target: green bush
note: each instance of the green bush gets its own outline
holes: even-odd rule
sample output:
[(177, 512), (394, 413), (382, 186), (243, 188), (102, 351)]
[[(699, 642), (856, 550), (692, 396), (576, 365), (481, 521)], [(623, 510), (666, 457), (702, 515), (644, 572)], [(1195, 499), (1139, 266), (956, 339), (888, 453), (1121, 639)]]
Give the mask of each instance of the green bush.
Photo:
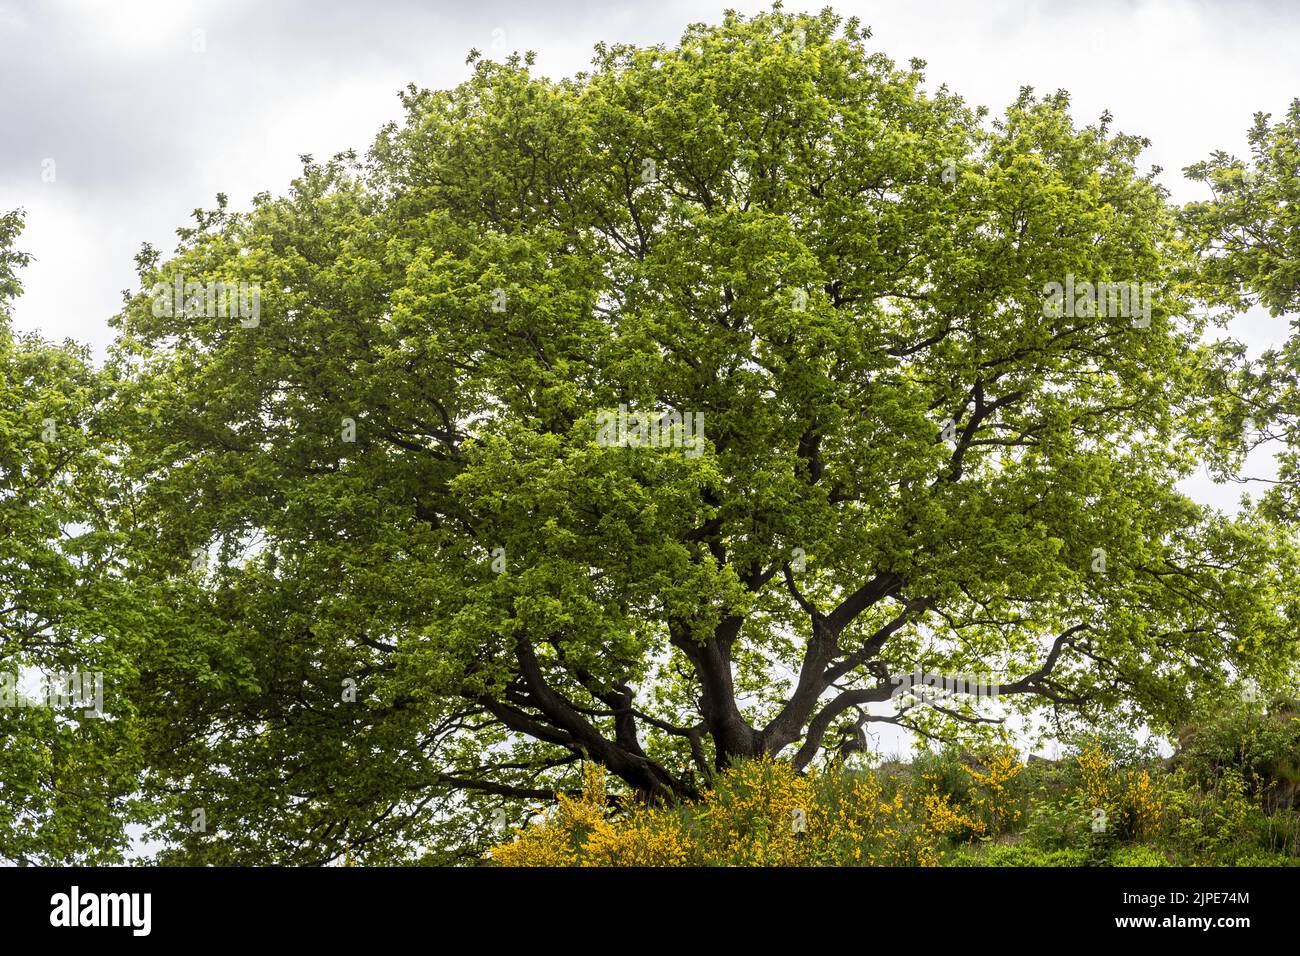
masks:
[(1086, 808), (1068, 791), (1064, 793), (1054, 792), (1050, 782), (1040, 786), (1031, 803), (1024, 832), (1027, 843), (1049, 850), (1083, 846), (1086, 842), (1090, 827), (1090, 816)]
[(1235, 865), (1243, 867), (1300, 867), (1300, 857), (1261, 852), (1241, 855), (1236, 861)]
[(1262, 707), (1246, 704), (1184, 729), (1180, 735), (1178, 764), (1187, 769), (1202, 787), (1212, 786), (1226, 771), (1234, 771), (1244, 783), (1247, 794), (1268, 809), (1285, 809), (1300, 806), (1300, 708), (1294, 700), (1278, 701), (1266, 712)]
[(1152, 846), (1140, 845), (1117, 848), (1109, 858), (1109, 865), (1117, 867), (1160, 867), (1172, 865), (1166, 852)]
[(971, 777), (963, 768), (961, 751), (953, 746), (939, 750), (927, 749), (919, 750), (907, 767), (911, 776), (922, 781), (929, 787), (959, 803), (963, 803), (968, 799), (972, 785)]
[(1075, 849), (1046, 850), (1024, 844), (1012, 845), (980, 844), (963, 848), (944, 861), (949, 865), (960, 866), (1016, 867), (1075, 867), (1087, 865), (1086, 852)]
[(1231, 865), (1244, 853), (1259, 849), (1258, 839), (1267, 826), (1265, 814), (1248, 795), (1246, 783), (1236, 770), (1224, 768), (1219, 778), (1205, 787), (1200, 786), (1196, 778), (1181, 769), (1170, 775), (1166, 798), (1166, 826), (1163, 834), (1175, 848), (1190, 858), (1206, 864)]

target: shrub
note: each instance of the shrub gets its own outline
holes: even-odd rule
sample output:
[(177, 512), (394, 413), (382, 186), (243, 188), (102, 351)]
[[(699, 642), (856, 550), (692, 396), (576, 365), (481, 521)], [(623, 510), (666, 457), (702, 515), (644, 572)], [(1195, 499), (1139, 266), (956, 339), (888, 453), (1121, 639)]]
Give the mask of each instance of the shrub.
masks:
[(949, 862), (952, 866), (1024, 867), (1048, 866), (1053, 867), (1074, 867), (1086, 865), (1087, 861), (1085, 852), (1077, 849), (1066, 849), (1048, 850), (1023, 844), (1009, 845), (983, 844), (960, 849)]
[(769, 865), (795, 865), (798, 861), (798, 842), (807, 833), (810, 813), (814, 803), (812, 781), (797, 775), (788, 763), (768, 759), (739, 762), (718, 777), (714, 787), (706, 792), (695, 814), (695, 847), (707, 862), (716, 865), (764, 866)]
[(1094, 743), (1086, 748), (1075, 758), (1081, 773), (1083, 796), (1091, 818), (1098, 823), (1090, 831), (1109, 834), (1120, 840), (1139, 839), (1155, 832), (1159, 827), (1165, 812), (1163, 794), (1147, 769), (1117, 767), (1111, 757)]
[(990, 835), (1000, 834), (1017, 825), (1023, 817), (1023, 811), (1018, 804), (1019, 792), (1014, 784), (1026, 767), (1019, 760), (1016, 750), (1008, 745), (984, 749), (976, 753), (973, 765), (963, 764), (962, 768), (971, 778), (972, 784), (969, 797), (974, 813), (986, 824), (985, 828)]
[(935, 866), (1141, 866), (1280, 863), (1300, 859), (1300, 813), (1288, 810), (1265, 814), (1241, 771), (1226, 765), (1206, 784), (1185, 765), (1170, 772), (1158, 766), (1122, 765), (1094, 741), (1064, 764), (1029, 769), (1006, 747), (923, 753), (911, 766), (875, 771), (851, 770), (837, 764), (801, 775), (786, 762), (769, 758), (739, 762), (716, 777), (697, 802), (673, 806), (613, 805), (603, 770), (588, 766), (580, 796), (561, 795), (541, 825), (517, 829), (514, 841), (492, 848), (491, 861), (502, 866)]
[(940, 843), (950, 827), (946, 818), (931, 819), (926, 801), (908, 783), (840, 768), (799, 776), (786, 762), (764, 759), (739, 763), (722, 773), (697, 804), (679, 808), (637, 807), (620, 814), (609, 811), (603, 771), (589, 770), (581, 797), (558, 795), (556, 807), (542, 825), (517, 829), (515, 841), (491, 849), (491, 860), (501, 866), (626, 866), (717, 865), (740, 866), (843, 865), (930, 866), (941, 861)]
[(1300, 807), (1300, 709), (1295, 701), (1280, 701), (1268, 712), (1249, 704), (1244, 704), (1217, 717), (1184, 729), (1180, 735), (1178, 763), (1189, 771), (1201, 786), (1209, 787), (1227, 770), (1235, 771), (1242, 779), (1248, 795), (1270, 810)]
[(972, 784), (972, 780), (963, 763), (961, 751), (954, 747), (949, 747), (942, 750), (923, 749), (918, 752), (908, 768), (908, 776), (923, 783), (926, 790), (946, 796), (957, 802), (964, 802), (968, 797)]
[(1166, 853), (1156, 847), (1140, 845), (1117, 848), (1109, 859), (1109, 864), (1116, 867), (1166, 867), (1172, 865)]
[(1247, 794), (1247, 787), (1239, 772), (1227, 769), (1207, 788), (1198, 787), (1194, 778), (1182, 768), (1172, 775), (1166, 791), (1168, 802), (1167, 838), (1181, 851), (1194, 860), (1223, 865), (1232, 863), (1239, 857), (1256, 849), (1258, 835), (1266, 825), (1264, 814)]

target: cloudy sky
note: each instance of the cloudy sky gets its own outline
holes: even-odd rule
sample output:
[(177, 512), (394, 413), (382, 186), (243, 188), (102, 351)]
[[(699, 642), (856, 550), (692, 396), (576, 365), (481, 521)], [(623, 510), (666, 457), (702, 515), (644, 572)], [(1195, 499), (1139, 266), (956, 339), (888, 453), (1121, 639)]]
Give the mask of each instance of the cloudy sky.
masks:
[[(0, 0), (0, 210), (24, 207), (29, 221), (20, 246), (35, 256), (14, 314), (18, 329), (90, 343), (101, 354), (110, 337), (107, 321), (134, 280), (132, 256), (145, 240), (167, 252), (195, 206), (210, 207), (219, 191), (242, 209), (259, 190), (282, 191), (297, 170), (300, 153), (325, 157), (347, 147), (366, 148), (382, 123), (399, 115), (396, 91), (411, 82), (428, 87), (452, 86), (467, 77), (466, 54), (471, 47), (497, 57), (515, 49), (536, 51), (538, 70), (557, 76), (583, 69), (597, 40), (672, 44), (689, 21), (717, 20), (726, 6), (756, 10), (767, 3), (688, 0), (521, 2), (254, 0)], [(1116, 128), (1150, 137), (1149, 163), (1165, 168), (1164, 181), (1177, 200), (1193, 198), (1199, 188), (1182, 180), (1180, 169), (1216, 149), (1245, 153), (1245, 131), (1254, 111), (1280, 113), (1300, 89), (1300, 6), (1289, 0), (1238, 2), (1199, 0), (919, 0), (905, 3), (839, 0), (834, 7), (874, 27), (874, 44), (901, 62), (915, 55), (929, 61), (928, 77), (1000, 112), (1022, 86), (1070, 90), (1081, 122), (1111, 109)], [(1246, 316), (1233, 331), (1257, 349), (1284, 331), (1264, 315)], [(1197, 495), (1227, 504), (1237, 492), (1203, 484)]]

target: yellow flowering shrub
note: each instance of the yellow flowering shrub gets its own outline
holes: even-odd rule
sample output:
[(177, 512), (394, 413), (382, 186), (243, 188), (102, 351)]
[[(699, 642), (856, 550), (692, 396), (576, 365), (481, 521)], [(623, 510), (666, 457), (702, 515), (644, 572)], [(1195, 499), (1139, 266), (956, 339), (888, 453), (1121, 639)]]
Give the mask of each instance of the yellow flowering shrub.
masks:
[(490, 859), (501, 866), (670, 866), (693, 865), (762, 866), (842, 865), (927, 866), (940, 862), (939, 842), (952, 830), (947, 816), (932, 821), (930, 805), (902, 784), (889, 795), (876, 775), (835, 769), (800, 775), (786, 762), (767, 758), (740, 763), (722, 774), (697, 803), (679, 808), (637, 806), (614, 815), (609, 809), (605, 773), (597, 767), (587, 768), (582, 796), (557, 795), (557, 805), (543, 824), (515, 829), (515, 840), (491, 848)]
[(591, 763), (584, 770), (584, 788), (578, 799), (562, 793), (557, 794), (557, 806), (549, 818), (535, 825), (515, 829), (517, 838), (512, 842), (495, 846), (489, 851), (492, 860), (501, 866), (558, 867), (578, 865), (583, 846), (592, 835), (609, 826), (606, 817), (607, 794), (605, 770)]
[(800, 862), (806, 865), (936, 866), (940, 857), (938, 845), (943, 833), (929, 825), (924, 802), (916, 800), (912, 791), (901, 785), (889, 796), (882, 781), (875, 774), (832, 769), (811, 777), (818, 797), (809, 815), (809, 839), (803, 844)]
[(1068, 764), (1025, 766), (1011, 746), (946, 752), (939, 762), (923, 760), (864, 772), (837, 763), (800, 774), (786, 761), (768, 758), (740, 762), (713, 778), (698, 800), (677, 805), (644, 805), (611, 799), (606, 772), (596, 765), (585, 766), (580, 794), (560, 794), (540, 824), (517, 828), (513, 839), (492, 848), (486, 856), (500, 866), (932, 866), (946, 863), (986, 865), (1009, 854), (1036, 864), (1063, 853), (1074, 866), (1132, 858), (1133, 842), (1159, 850), (1137, 859), (1236, 860), (1259, 834), (1262, 811), (1252, 802), (1240, 773), (1224, 773), (1212, 792), (1197, 787), (1187, 771), (1121, 766), (1094, 740)]
[(668, 867), (690, 865), (697, 851), (679, 816), (674, 813), (653, 808), (646, 808), (630, 815), (618, 825), (606, 823), (592, 830), (582, 848), (581, 866), (615, 866)]
[(1113, 760), (1094, 742), (1082, 750), (1076, 758), (1081, 774), (1084, 795), (1089, 806), (1098, 809), (1109, 809), (1111, 800), (1110, 771)]
[(1163, 793), (1156, 787), (1147, 769), (1125, 771), (1121, 796), (1121, 813), (1130, 836), (1142, 837), (1155, 832), (1160, 826), (1164, 813)]
[(724, 773), (715, 786), (705, 792), (695, 817), (698, 824), (700, 848), (709, 862), (714, 864), (748, 866), (796, 865), (799, 861), (798, 842), (807, 835), (810, 815), (814, 812), (813, 780), (808, 777), (798, 775), (790, 764), (768, 758), (741, 762)]
[(1083, 792), (1087, 807), (1101, 812), (1107, 830), (1126, 840), (1152, 834), (1159, 828), (1165, 812), (1163, 791), (1158, 788), (1146, 769), (1117, 769), (1112, 759), (1094, 742), (1083, 749), (1076, 759), (1081, 773)]
[(1025, 768), (1014, 747), (1003, 746), (984, 750), (978, 756), (982, 769), (963, 764), (962, 768), (972, 781), (972, 810), (986, 826), (979, 829), (978, 834), (983, 835), (986, 829), (992, 835), (1003, 833), (1020, 820), (1022, 812), (1016, 805), (1009, 785)]
[(925, 796), (924, 800), (931, 827), (936, 833), (960, 838), (981, 837), (986, 834), (987, 828), (984, 821), (954, 805), (948, 795), (935, 792)]

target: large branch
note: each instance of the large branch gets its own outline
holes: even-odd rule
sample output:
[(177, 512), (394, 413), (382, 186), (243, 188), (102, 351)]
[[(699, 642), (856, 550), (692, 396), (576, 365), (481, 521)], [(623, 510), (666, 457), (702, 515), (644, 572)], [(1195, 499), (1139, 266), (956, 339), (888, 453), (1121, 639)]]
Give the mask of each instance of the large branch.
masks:
[(898, 590), (904, 584), (902, 576), (892, 572), (882, 572), (860, 587), (843, 600), (826, 618), (826, 625), (830, 633), (837, 636), (854, 620), (866, 610)]
[(737, 705), (731, 663), (731, 649), (743, 623), (743, 618), (734, 615), (723, 618), (714, 632), (704, 643), (696, 642), (682, 622), (670, 623), (670, 641), (689, 659), (699, 683), (701, 714), (716, 745), (715, 764), (720, 769), (725, 766), (727, 758), (732, 755), (755, 756), (760, 752), (761, 744), (758, 732), (744, 719)]
[(832, 722), (841, 714), (850, 708), (866, 704), (890, 699), (894, 691), (887, 683), (873, 687), (844, 691), (826, 705), (813, 719), (809, 726), (804, 742), (796, 754), (794, 761), (795, 768), (801, 770), (811, 762), (821, 748), (821, 743)]
[(805, 650), (795, 689), (781, 710), (762, 731), (763, 749), (773, 754), (797, 739), (821, 696), (833, 682), (876, 652), (888, 636), (904, 625), (917, 605), (909, 603), (903, 614), (870, 637), (862, 649), (837, 666), (833, 662), (840, 652), (839, 635), (858, 615), (896, 591), (903, 579), (897, 574), (880, 574), (848, 596), (830, 615), (821, 615), (799, 592), (787, 570), (787, 584), (799, 603), (810, 614), (812, 633)]
[(665, 796), (680, 793), (684, 786), (663, 768), (644, 756), (608, 739), (578, 711), (571, 702), (547, 683), (531, 642), (521, 634), (516, 641), (516, 657), (532, 703), (554, 724), (570, 735), (574, 743), (618, 776), (648, 795)]
[[(814, 758), (820, 749), (826, 732), (837, 717), (850, 708), (890, 699), (897, 690), (888, 684), (879, 684), (873, 687), (843, 691), (821, 709), (812, 720), (804, 741), (794, 759), (795, 768), (802, 769)], [(1043, 663), (1037, 670), (1014, 682), (999, 688), (999, 695), (1025, 693), (1037, 694), (1052, 699), (1058, 696), (1046, 682), (1059, 662), (1061, 655), (1073, 636), (1090, 628), (1089, 624), (1078, 624), (1067, 629), (1056, 637)]]
[(1074, 635), (1091, 628), (1089, 624), (1081, 623), (1068, 628), (1056, 637), (1042, 665), (1034, 672), (1008, 685), (999, 687), (999, 694), (1032, 693), (1046, 694), (1047, 689), (1043, 683), (1051, 674), (1055, 668), (1063, 651)]

